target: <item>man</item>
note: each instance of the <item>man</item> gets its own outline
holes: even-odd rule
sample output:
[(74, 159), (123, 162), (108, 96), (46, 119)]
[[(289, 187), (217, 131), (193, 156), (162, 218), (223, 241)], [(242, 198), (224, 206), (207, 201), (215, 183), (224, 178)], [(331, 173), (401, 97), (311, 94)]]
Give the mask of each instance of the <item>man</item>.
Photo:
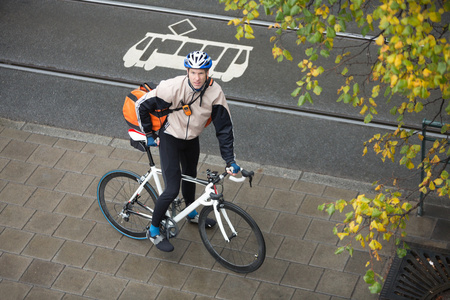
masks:
[[(182, 173), (196, 178), (200, 150), (198, 137), (211, 119), (214, 125), (219, 143), (221, 155), (234, 176), (241, 168), (235, 163), (234, 152), (234, 141), (232, 121), (225, 96), (220, 86), (208, 77), (212, 62), (211, 58), (203, 51), (194, 51), (187, 55), (184, 61), (184, 65), (187, 70), (187, 76), (180, 76), (163, 81), (154, 89), (136, 102), (136, 111), (141, 129), (146, 133), (148, 146), (159, 146), (161, 167), (165, 185), (165, 189), (158, 199), (154, 211), (151, 226), (148, 233), (148, 237), (159, 250), (167, 252), (173, 251), (174, 247), (167, 239), (160, 234), (159, 226), (169, 206), (179, 193)], [(159, 137), (152, 130), (151, 118), (148, 113), (167, 108), (172, 110), (159, 132)], [(183, 181), (181, 190), (187, 206), (195, 200), (195, 184)], [(194, 210), (188, 217), (188, 221), (198, 224), (198, 213)], [(211, 227), (215, 225), (215, 220), (207, 220), (206, 226)]]

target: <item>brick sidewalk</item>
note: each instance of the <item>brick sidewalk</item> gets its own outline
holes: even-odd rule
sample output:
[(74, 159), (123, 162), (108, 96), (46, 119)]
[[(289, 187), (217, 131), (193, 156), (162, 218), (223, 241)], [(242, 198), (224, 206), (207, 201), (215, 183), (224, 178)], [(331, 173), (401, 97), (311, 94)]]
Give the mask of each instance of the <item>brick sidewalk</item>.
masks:
[[(127, 141), (113, 139), (30, 124), (0, 120), (0, 293), (2, 299), (165, 299), (377, 299), (368, 290), (362, 276), (365, 272), (364, 265), (369, 255), (361, 249), (356, 249), (352, 259), (347, 254), (333, 255), (339, 240), (331, 232), (338, 219), (316, 210), (319, 204), (342, 198), (349, 199), (358, 195), (358, 187), (365, 189), (367, 185), (299, 171), (264, 167), (256, 164), (240, 162), (245, 168), (257, 171), (252, 189), (246, 184), (228, 184), (225, 196), (247, 210), (255, 219), (264, 233), (267, 246), (267, 258), (262, 267), (254, 273), (243, 275), (226, 270), (216, 263), (203, 246), (196, 227), (189, 224), (183, 225), (180, 235), (173, 241), (175, 252), (161, 253), (147, 241), (138, 241), (122, 236), (108, 224), (99, 209), (96, 199), (96, 188), (101, 175), (112, 169), (121, 168), (144, 174), (148, 166), (145, 155), (129, 147)], [(427, 211), (436, 211), (437, 217), (416, 217), (409, 230), (411, 239), (443, 248), (449, 248), (448, 220), (449, 208), (428, 207)], [(201, 155), (200, 176), (208, 168), (221, 169), (221, 160), (216, 157)], [(384, 270), (385, 260), (378, 270)]]

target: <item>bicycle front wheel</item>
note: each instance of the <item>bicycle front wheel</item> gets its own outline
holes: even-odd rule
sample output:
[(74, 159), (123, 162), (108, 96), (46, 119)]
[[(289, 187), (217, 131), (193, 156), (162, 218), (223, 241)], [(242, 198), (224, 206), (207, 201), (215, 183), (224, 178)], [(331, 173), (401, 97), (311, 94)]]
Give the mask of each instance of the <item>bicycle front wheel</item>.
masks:
[(121, 233), (129, 237), (137, 239), (146, 239), (146, 232), (151, 224), (151, 219), (143, 215), (151, 216), (157, 198), (155, 190), (148, 182), (138, 197), (129, 203), (129, 201), (140, 185), (139, 181), (140, 177), (136, 174), (128, 171), (114, 170), (104, 175), (100, 180), (97, 191), (97, 197), (100, 208), (104, 216), (113, 227)]
[(220, 216), (227, 236), (229, 240), (227, 243), (217, 223), (213, 228), (205, 228), (205, 223), (207, 218), (217, 220), (215, 215), (213, 206), (208, 206), (203, 208), (199, 217), (199, 230), (201, 238), (205, 246), (212, 256), (224, 267), (238, 273), (248, 273), (257, 270), (262, 264), (265, 258), (266, 250), (264, 238), (258, 226), (248, 213), (233, 203), (223, 202), (219, 207)]

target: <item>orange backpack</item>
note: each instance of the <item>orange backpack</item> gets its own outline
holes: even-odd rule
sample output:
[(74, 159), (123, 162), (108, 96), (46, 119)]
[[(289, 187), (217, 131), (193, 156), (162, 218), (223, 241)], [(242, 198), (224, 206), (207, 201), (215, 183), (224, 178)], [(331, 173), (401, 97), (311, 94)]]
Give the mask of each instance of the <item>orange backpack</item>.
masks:
[[(150, 83), (144, 83), (138, 88), (130, 92), (125, 99), (123, 107), (123, 115), (127, 124), (132, 128), (141, 131), (136, 113), (135, 102), (137, 101), (147, 93), (156, 88)], [(190, 114), (190, 105), (203, 95), (207, 87), (213, 84), (213, 78), (208, 78), (208, 83), (206, 87), (202, 92), (200, 96), (188, 104), (178, 108), (172, 109), (167, 108), (162, 110), (157, 110), (150, 114), (152, 123), (152, 129), (155, 133), (162, 127), (169, 113), (183, 109), (185, 112)], [(205, 126), (206, 128), (211, 122), (211, 116)]]
[[(132, 128), (141, 131), (138, 121), (136, 113), (135, 102), (143, 96), (150, 91), (155, 88), (152, 84), (148, 83), (144, 83), (138, 88), (130, 92), (125, 99), (123, 107), (123, 115), (127, 124)], [(167, 109), (162, 110), (157, 110), (153, 113), (150, 114), (152, 123), (152, 130), (156, 132), (161, 128), (171, 110)]]

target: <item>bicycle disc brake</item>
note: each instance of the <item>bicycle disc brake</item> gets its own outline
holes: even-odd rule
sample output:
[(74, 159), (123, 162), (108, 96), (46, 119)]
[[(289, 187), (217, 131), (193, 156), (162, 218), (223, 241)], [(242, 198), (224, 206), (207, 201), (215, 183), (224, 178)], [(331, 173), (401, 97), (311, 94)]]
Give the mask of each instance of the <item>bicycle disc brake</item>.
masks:
[(165, 218), (165, 219), (161, 221), (160, 229), (162, 234), (166, 235), (167, 239), (169, 239), (177, 236), (179, 232), (179, 229), (176, 222), (171, 218)]

